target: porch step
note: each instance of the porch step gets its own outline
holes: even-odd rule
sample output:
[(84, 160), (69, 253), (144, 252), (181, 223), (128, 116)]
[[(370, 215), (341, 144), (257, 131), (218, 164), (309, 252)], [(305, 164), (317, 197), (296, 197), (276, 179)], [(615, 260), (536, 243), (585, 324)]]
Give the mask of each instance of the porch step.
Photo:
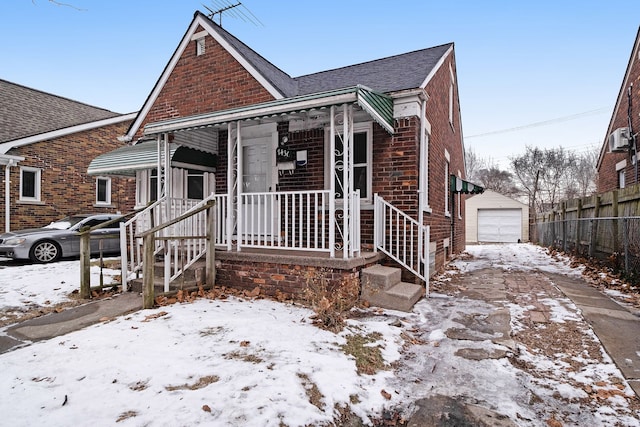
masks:
[[(201, 270), (204, 278), (205, 260), (198, 260), (186, 270), (184, 271), (182, 275), (170, 283), (170, 291), (174, 291), (183, 288), (187, 288), (197, 286), (196, 275), (196, 270)], [(154, 264), (154, 294), (157, 295), (164, 293), (164, 265), (160, 260)], [(131, 290), (135, 292), (142, 292), (143, 280), (142, 278), (130, 280)]]
[(362, 270), (361, 278), (362, 286), (362, 291), (361, 298), (366, 301), (371, 305), (383, 308), (408, 312), (424, 294), (424, 287), (419, 285), (403, 282), (401, 280), (401, 269), (397, 268), (376, 265)]

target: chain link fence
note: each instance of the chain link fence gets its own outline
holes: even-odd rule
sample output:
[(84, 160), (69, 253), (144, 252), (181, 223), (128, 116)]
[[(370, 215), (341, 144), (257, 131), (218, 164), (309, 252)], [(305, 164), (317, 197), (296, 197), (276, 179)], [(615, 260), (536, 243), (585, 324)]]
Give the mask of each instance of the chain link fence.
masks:
[(634, 283), (640, 283), (640, 217), (610, 217), (606, 218), (592, 218), (570, 219), (536, 223), (537, 243), (543, 246), (556, 248), (565, 252), (599, 260), (604, 262), (618, 272), (622, 273), (624, 277)]

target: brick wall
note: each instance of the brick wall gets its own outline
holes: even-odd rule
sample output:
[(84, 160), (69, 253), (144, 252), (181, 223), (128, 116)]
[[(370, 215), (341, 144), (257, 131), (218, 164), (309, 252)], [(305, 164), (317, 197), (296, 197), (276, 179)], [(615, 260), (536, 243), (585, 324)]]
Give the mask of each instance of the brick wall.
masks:
[[(436, 263), (436, 268), (442, 266), (446, 257), (452, 253), (458, 253), (465, 249), (465, 230), (464, 226), (465, 196), (461, 197), (461, 206), (458, 206), (458, 198), (454, 196), (454, 205), (449, 198), (449, 211), (452, 216), (445, 216), (446, 170), (445, 149), (450, 155), (449, 174), (458, 175), (458, 171), (465, 180), (464, 159), (458, 88), (455, 81), (453, 95), (454, 103), (452, 124), (449, 120), (449, 88), (451, 80), (450, 67), (456, 77), (455, 55), (451, 54), (439, 69), (425, 88), (429, 97), (427, 104), (427, 117), (431, 125), (432, 131), (429, 142), (429, 205), (433, 212), (425, 216), (431, 227), (431, 241), (437, 242)], [(446, 251), (443, 246), (444, 239), (450, 239), (449, 247)], [(452, 227), (454, 231), (453, 238), (451, 233)], [(462, 218), (458, 218), (460, 211)]]
[[(135, 179), (113, 177), (111, 181), (111, 206), (96, 206), (96, 179), (86, 173), (90, 161), (99, 155), (123, 146), (116, 138), (125, 133), (131, 122), (124, 122), (65, 136), (60, 138), (27, 145), (9, 150), (8, 154), (25, 157), (17, 167), (11, 167), (11, 196), (10, 221), (12, 230), (43, 226), (52, 221), (70, 214), (93, 212), (103, 213), (120, 211), (124, 213), (133, 209), (135, 198)], [(20, 175), (20, 165), (41, 169), (41, 203), (19, 202)], [(5, 226), (4, 203), (0, 203), (0, 222), (3, 232)], [(4, 178), (0, 192), (4, 195)]]
[[(633, 132), (637, 134), (640, 130), (640, 63), (636, 54), (631, 57), (632, 64), (628, 71), (628, 81), (622, 83), (627, 85), (623, 87), (620, 102), (617, 109), (613, 112), (610, 131), (623, 127), (628, 127), (628, 88), (633, 85), (631, 93), (631, 116)], [(635, 167), (632, 163), (632, 159), (629, 152), (619, 153), (611, 153), (608, 149), (608, 135), (604, 135), (604, 149), (605, 151), (598, 169), (597, 180), (597, 192), (602, 193), (614, 190), (619, 188), (618, 181), (618, 173), (616, 170), (617, 163), (626, 159), (625, 178), (626, 185), (631, 185), (637, 183)]]

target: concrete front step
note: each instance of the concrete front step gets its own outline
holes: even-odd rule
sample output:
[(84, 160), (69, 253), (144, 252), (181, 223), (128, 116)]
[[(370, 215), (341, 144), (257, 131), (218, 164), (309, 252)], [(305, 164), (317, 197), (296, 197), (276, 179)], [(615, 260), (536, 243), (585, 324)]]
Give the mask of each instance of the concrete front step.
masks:
[(419, 285), (403, 282), (399, 282), (386, 291), (368, 292), (363, 288), (362, 299), (367, 301), (370, 305), (388, 309), (409, 312), (415, 304), (424, 294), (424, 287)]
[(403, 311), (410, 311), (415, 303), (424, 295), (424, 287), (419, 285), (403, 282), (401, 280), (401, 269), (397, 268), (379, 265), (375, 265), (362, 270), (361, 275), (362, 290), (361, 299), (368, 302), (370, 305), (377, 306), (382, 308)]
[(363, 269), (361, 273), (362, 283), (367, 285), (365, 286), (372, 290), (379, 290), (383, 291), (389, 289), (401, 281), (401, 270), (398, 268), (384, 266), (377, 264)]

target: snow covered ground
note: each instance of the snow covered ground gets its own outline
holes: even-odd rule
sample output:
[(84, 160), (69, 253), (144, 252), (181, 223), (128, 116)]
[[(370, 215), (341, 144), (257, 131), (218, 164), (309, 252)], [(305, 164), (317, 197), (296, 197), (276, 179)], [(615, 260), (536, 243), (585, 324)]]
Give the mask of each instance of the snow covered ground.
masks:
[[(420, 301), (411, 313), (370, 309), (350, 319), (342, 333), (331, 333), (312, 325), (313, 312), (303, 307), (261, 299), (202, 300), (142, 311), (56, 338), (31, 345), (0, 355), (1, 425), (23, 426), (80, 424), (138, 426), (212, 425), (217, 426), (291, 426), (324, 425), (340, 420), (340, 412), (348, 410), (369, 424), (389, 408), (410, 416), (414, 400), (439, 394), (484, 406), (510, 418), (517, 426), (549, 426), (556, 412), (577, 425), (604, 426), (617, 425), (640, 426), (637, 413), (632, 407), (633, 393), (589, 329), (583, 333), (601, 350), (596, 358), (583, 354), (579, 371), (574, 372), (561, 355), (550, 358), (537, 349), (520, 345), (517, 356), (473, 361), (456, 355), (460, 349), (474, 346), (488, 351), (509, 349), (488, 340), (470, 341), (447, 338), (447, 330), (461, 327), (460, 319), (469, 316), (488, 316), (496, 307), (484, 301), (435, 292), (430, 298)], [(0, 316), (6, 311), (62, 302), (79, 284), (78, 261), (66, 261), (49, 265), (0, 266)], [(550, 258), (544, 250), (530, 244), (471, 246), (440, 280), (447, 281), (490, 266), (510, 271), (544, 268), (553, 273), (574, 275), (580, 273), (568, 266), (568, 260)], [(371, 375), (359, 373), (354, 358), (344, 350), (349, 339), (358, 336), (370, 339), (368, 346), (379, 346), (387, 368)], [(582, 316), (571, 302), (562, 298), (543, 301), (553, 307), (553, 325), (577, 324)], [(619, 391), (603, 397), (595, 408), (583, 386), (604, 388), (615, 377)], [(513, 329), (522, 328), (523, 306), (509, 303)], [(514, 365), (513, 360), (536, 366), (542, 374)]]

